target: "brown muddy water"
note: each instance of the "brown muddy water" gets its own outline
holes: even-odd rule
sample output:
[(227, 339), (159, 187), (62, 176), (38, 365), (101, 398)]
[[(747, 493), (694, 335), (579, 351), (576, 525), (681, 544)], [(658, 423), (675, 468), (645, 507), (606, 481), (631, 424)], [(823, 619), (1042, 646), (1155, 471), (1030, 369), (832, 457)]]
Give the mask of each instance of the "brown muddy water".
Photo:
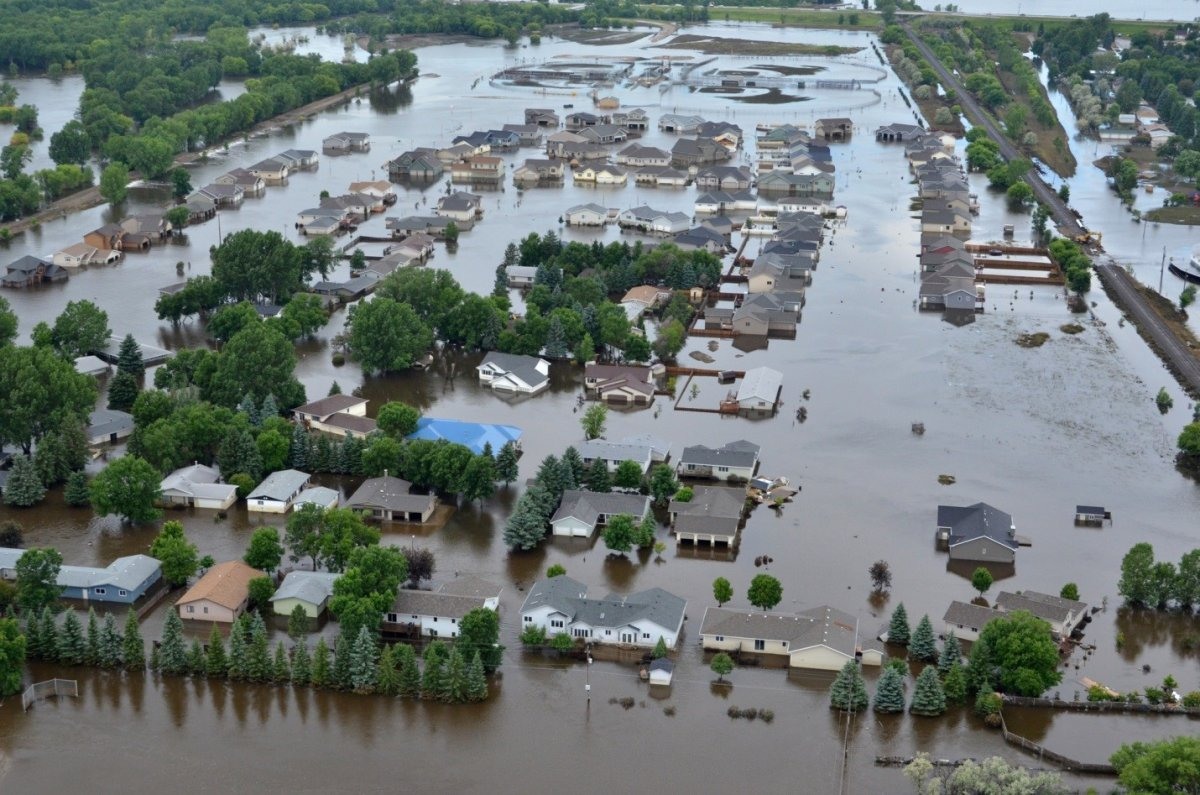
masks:
[[(1081, 675), (1130, 691), (1174, 673), (1182, 691), (1200, 689), (1195, 656), (1184, 639), (1198, 630), (1192, 617), (1124, 616), (1115, 607), (1120, 558), (1135, 541), (1151, 540), (1160, 556), (1173, 560), (1200, 543), (1200, 490), (1172, 468), (1173, 439), (1191, 411), (1160, 364), (1100, 293), (1082, 335), (1058, 332), (1072, 317), (1053, 288), (988, 289), (988, 312), (962, 329), (915, 310), (917, 230), (902, 149), (876, 144), (870, 132), (877, 124), (911, 119), (889, 76), (877, 103), (868, 92), (817, 92), (801, 106), (750, 107), (683, 90), (618, 90), (624, 105), (737, 120), (749, 134), (756, 122), (852, 115), (860, 134), (833, 150), (838, 169), (836, 200), (850, 215), (829, 237), (796, 338), (746, 353), (720, 340), (714, 368), (772, 366), (784, 371), (784, 408), (777, 417), (754, 421), (656, 408), (610, 415), (609, 438), (648, 432), (682, 446), (747, 438), (762, 445), (763, 472), (788, 477), (804, 489), (781, 513), (755, 511), (736, 555), (668, 549), (661, 564), (651, 554), (612, 559), (595, 542), (556, 540), (529, 554), (508, 554), (500, 534), (518, 489), (460, 509), (441, 530), (386, 528), (384, 543), (428, 545), (436, 552), (439, 578), (470, 571), (501, 581), (505, 661), (487, 704), (455, 708), (335, 694), (59, 670), (80, 680), (80, 699), (41, 703), (24, 715), (11, 699), (0, 710), (0, 792), (58, 792), (86, 780), (98, 791), (206, 790), (396, 791), (524, 792), (558, 780), (586, 793), (652, 788), (706, 792), (755, 785), (811, 793), (907, 791), (899, 771), (873, 767), (874, 755), (1003, 756), (1030, 763), (966, 713), (933, 719), (863, 717), (850, 727), (827, 707), (828, 675), (752, 667), (734, 671), (732, 690), (713, 688), (697, 634), (715, 576), (731, 579), (739, 607), (762, 554), (784, 586), (783, 611), (828, 603), (857, 615), (864, 632), (876, 632), (897, 602), (939, 621), (949, 601), (974, 595), (968, 580), (932, 545), (936, 504), (986, 501), (1008, 511), (1034, 546), (1020, 550), (1014, 572), (993, 588), (1056, 591), (1071, 580), (1090, 604), (1109, 603), (1086, 630), (1097, 651), (1070, 661), (1061, 690), (1068, 695)], [(511, 51), (492, 44), (421, 48), (421, 71), (436, 75), (376, 105), (367, 99), (231, 150), (196, 168), (195, 184), (288, 147), (317, 148), (322, 137), (343, 128), (372, 132), (372, 153), (332, 160), (220, 218), (224, 234), (246, 226), (292, 232), (294, 213), (354, 179), (367, 179), (398, 151), (519, 119), (522, 106), (588, 105), (587, 98), (488, 86), (487, 76), (524, 58), (661, 53), (642, 43), (616, 49), (557, 42)], [(689, 599), (674, 688), (665, 700), (650, 697), (629, 663), (599, 660), (591, 667), (524, 653), (515, 638), (523, 590), (553, 562), (599, 591), (661, 586)], [(575, 404), (580, 372), (556, 364), (552, 390), (531, 400), (503, 402), (473, 382), (468, 358), (453, 381), (436, 372), (364, 380), (354, 366), (332, 367), (326, 341), (343, 322), (338, 314), (323, 339), (303, 347), (298, 373), (313, 397), (325, 394), (333, 379), (373, 400), (407, 400), (432, 415), (510, 423), (525, 429), (522, 478), (531, 476), (541, 458), (581, 438)], [(176, 348), (203, 339), (195, 323), (174, 331), (152, 317), (157, 288), (176, 281), (176, 260), (188, 275), (206, 272), (216, 223), (189, 230), (187, 242), (74, 276), (65, 285), (30, 292), (7, 291), (25, 333), (73, 299), (90, 298), (108, 310), (113, 328)], [(439, 247), (432, 265), (450, 269), (467, 289), (487, 292), (504, 244), (532, 231), (558, 230), (569, 240), (620, 240), (618, 231), (579, 232), (558, 226), (561, 210), (584, 201), (690, 210), (695, 190), (584, 189), (562, 188), (487, 193), (486, 216), (451, 255)], [(0, 511), (25, 523), (29, 545), (55, 545), (70, 563), (106, 563), (117, 555), (144, 551), (158, 528), (125, 528), (64, 507), (58, 493), (33, 512)], [(1127, 736), (1161, 736), (1187, 727), (1162, 721), (1126, 733), (1117, 717), (1038, 714), (1047, 737), (1096, 734), (1091, 758), (1104, 758)], [(264, 521), (239, 511), (220, 521), (207, 512), (177, 514), (200, 549), (220, 560), (241, 555), (254, 528)], [(98, 209), (45, 225), (11, 246), (4, 256), (53, 252), (111, 216)], [(712, 25), (717, 34), (845, 45), (867, 44), (867, 35)], [(877, 62), (869, 51), (857, 57), (782, 59), (791, 66), (823, 66), (832, 79)], [(1104, 503), (1116, 516), (1111, 527), (1084, 530), (1071, 523), (1075, 503)], [(895, 572), (892, 594), (881, 604), (870, 600), (867, 566), (883, 557)], [(995, 239), (1009, 215), (986, 195), (976, 237)], [(730, 721), (728, 706), (773, 708), (775, 723)], [(396, 215), (438, 195), (442, 185), (402, 194)], [(1152, 397), (1163, 384), (1177, 394), (1176, 409), (1160, 417)], [(1029, 351), (1014, 344), (1017, 335), (1048, 331), (1048, 344)], [(144, 635), (156, 638), (165, 611), (161, 607), (145, 620)], [(141, 193), (126, 211), (162, 203)], [(756, 59), (722, 58), (725, 68), (744, 68)], [(608, 700), (627, 696), (638, 702), (628, 711)], [(644, 142), (670, 145), (670, 139), (652, 131)], [(684, 353), (707, 349), (707, 340), (692, 340)], [(44, 679), (56, 670), (38, 665), (30, 676)], [(955, 486), (938, 485), (939, 474), (954, 474)], [(913, 421), (925, 422), (925, 436), (911, 435)], [(383, 233), (379, 217), (362, 231)]]

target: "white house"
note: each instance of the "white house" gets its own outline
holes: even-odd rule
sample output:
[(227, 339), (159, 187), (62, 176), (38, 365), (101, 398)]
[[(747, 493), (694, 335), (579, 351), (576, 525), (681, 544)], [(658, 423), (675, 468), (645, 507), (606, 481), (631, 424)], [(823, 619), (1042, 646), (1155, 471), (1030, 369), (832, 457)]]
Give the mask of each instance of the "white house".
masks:
[(119, 262), (124, 256), (123, 252), (114, 249), (102, 250), (81, 242), (67, 247), (56, 252), (52, 256), (52, 263), (63, 268), (76, 268), (87, 265), (105, 265)]
[(535, 395), (549, 387), (549, 361), (538, 357), (497, 352), (492, 351), (486, 354), (482, 362), (476, 368), (481, 383), (487, 384), (494, 390), (529, 395)]
[(1027, 590), (1014, 592), (1000, 592), (995, 601), (996, 608), (1005, 612), (1026, 611), (1049, 623), (1053, 635), (1059, 638), (1069, 637), (1088, 616), (1088, 605), (1082, 602), (1039, 592)]
[(583, 490), (569, 489), (564, 491), (560, 505), (550, 521), (554, 536), (591, 537), (600, 526), (607, 524), (612, 517), (622, 514), (632, 516), (636, 523), (643, 520), (650, 511), (650, 498), (645, 495), (617, 493), (600, 493)]
[(672, 235), (687, 230), (690, 226), (690, 218), (685, 213), (660, 211), (645, 205), (622, 211), (618, 217), (617, 223), (621, 228), (656, 234), (668, 234)]
[(247, 497), (247, 510), (253, 512), (276, 513), (287, 513), (293, 506), (298, 497), (308, 484), (311, 475), (294, 469), (288, 469), (270, 473)]
[(382, 629), (384, 633), (408, 633), (433, 638), (455, 638), (459, 634), (461, 618), (473, 610), (483, 608), (497, 611), (502, 587), (472, 576), (461, 576), (430, 591), (405, 589), (399, 589), (392, 605), (384, 615)]
[(339, 394), (325, 397), (294, 409), (293, 413), (296, 420), (311, 429), (341, 436), (357, 435), (365, 436), (376, 429), (375, 421), (365, 416), (368, 400), (351, 395)]
[(855, 617), (828, 606), (821, 606), (793, 614), (756, 612), (729, 608), (707, 607), (700, 631), (702, 645), (705, 650), (743, 652), (787, 657), (789, 667), (833, 671), (839, 670), (849, 661), (858, 660), (865, 665), (881, 666), (884, 658), (884, 649), (860, 630)]
[(267, 158), (246, 168), (252, 175), (268, 182), (275, 182), (284, 180), (290, 175), (290, 162), (274, 158)]
[(595, 460), (603, 460), (610, 471), (615, 471), (623, 461), (632, 461), (638, 464), (642, 471), (646, 472), (654, 461), (654, 449), (650, 443), (635, 439), (629, 439), (617, 442), (600, 439), (582, 441), (576, 447), (586, 466), (591, 466)]
[(971, 603), (952, 601), (944, 615), (945, 631), (948, 635), (951, 631), (961, 640), (973, 642), (978, 640), (979, 634), (987, 623), (1003, 615), (999, 611)]
[(173, 471), (160, 482), (161, 501), (165, 504), (220, 510), (228, 509), (237, 499), (237, 486), (222, 483), (220, 473), (217, 469), (196, 463)]
[(747, 370), (734, 396), (739, 412), (756, 413), (764, 412), (774, 413), (778, 405), (782, 386), (782, 373), (769, 367), (760, 367)]
[(578, 226), (602, 226), (608, 222), (608, 209), (600, 205), (591, 203), (571, 207), (565, 211), (565, 221), (567, 225)]
[(671, 160), (671, 154), (664, 149), (634, 143), (619, 151), (614, 160), (619, 164), (634, 167), (665, 167), (669, 165)]
[(758, 445), (745, 440), (730, 442), (719, 448), (711, 448), (701, 445), (685, 447), (680, 456), (676, 471), (680, 476), (698, 478), (712, 478), (720, 480), (740, 479), (749, 480), (756, 472), (759, 461), (758, 454), (760, 449)]
[(611, 594), (602, 599), (587, 598), (587, 586), (564, 575), (538, 581), (533, 585), (521, 609), (522, 629), (533, 626), (542, 627), (550, 637), (562, 633), (586, 643), (609, 644), (646, 648), (653, 648), (661, 639), (670, 650), (676, 647), (685, 617), (686, 601), (660, 588), (652, 588), (623, 596)]

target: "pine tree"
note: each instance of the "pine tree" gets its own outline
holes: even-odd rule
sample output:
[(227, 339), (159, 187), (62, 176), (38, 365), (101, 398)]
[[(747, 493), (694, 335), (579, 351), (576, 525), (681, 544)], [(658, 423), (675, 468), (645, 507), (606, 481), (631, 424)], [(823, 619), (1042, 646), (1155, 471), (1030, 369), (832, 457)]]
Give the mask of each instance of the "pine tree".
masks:
[(445, 669), (445, 675), (443, 679), (440, 698), (443, 702), (456, 704), (465, 702), (467, 698), (466, 664), (460, 651), (457, 647), (451, 647)]
[(87, 665), (96, 666), (100, 664), (100, 646), (101, 638), (99, 622), (94, 607), (89, 606), (87, 623), (84, 661)]
[(937, 716), (945, 712), (946, 706), (946, 697), (935, 666), (926, 666), (917, 679), (910, 710), (914, 714), (924, 716)]
[(297, 686), (305, 686), (311, 683), (312, 675), (312, 662), (306, 643), (299, 643), (294, 647), (292, 661), (292, 683)]
[(145, 370), (144, 360), (138, 345), (132, 334), (127, 334), (120, 344), (118, 355), (117, 368), (118, 373), (127, 373), (136, 378), (141, 378)]
[(338, 689), (345, 690), (351, 688), (351, 664), (355, 642), (347, 636), (344, 629), (336, 641), (333, 652), (333, 662), (330, 673), (330, 685)]
[(85, 471), (74, 471), (68, 475), (64, 491), (64, 499), (67, 504), (73, 507), (83, 507), (90, 504), (89, 480)]
[(668, 652), (664, 637), (660, 635), (656, 644), (652, 652), (652, 659), (660, 659), (667, 656)]
[(611, 492), (612, 484), (612, 478), (606, 462), (602, 458), (597, 458), (593, 462), (586, 474), (585, 478), (588, 490), (595, 492), (604, 493)]
[(300, 470), (306, 470), (309, 459), (309, 438), (302, 425), (297, 425), (293, 428), (290, 452), (290, 467)]
[(930, 663), (938, 659), (938, 652), (934, 632), (929, 616), (925, 613), (919, 621), (911, 637), (909, 647), (909, 657)]
[(379, 656), (376, 678), (375, 691), (383, 695), (390, 696), (396, 696), (399, 691), (399, 673), (396, 664), (393, 647), (387, 645)]
[(911, 635), (906, 610), (902, 602), (897, 605), (894, 611), (891, 618), (888, 631), (888, 643), (899, 645), (908, 645)]
[(561, 320), (559, 316), (555, 315), (551, 317), (547, 333), (544, 351), (546, 357), (552, 359), (564, 359), (571, 355)]
[(42, 659), (53, 661), (59, 659), (59, 630), (55, 620), (54, 615), (48, 605), (43, 607), (39, 619), (39, 633), (42, 649)]
[(86, 655), (86, 643), (82, 625), (76, 612), (73, 608), (67, 610), (61, 631), (58, 637), (58, 658), (60, 662), (72, 665), (79, 665), (83, 663)]
[(966, 673), (960, 662), (956, 661), (949, 666), (942, 683), (947, 703), (960, 704), (966, 702), (967, 692), (967, 680)]
[(265, 627), (260, 614), (254, 612), (254, 616), (251, 620), (246, 669), (246, 678), (253, 682), (266, 682), (271, 680), (273, 671), (269, 643)]
[(486, 700), (489, 694), (488, 685), (480, 653), (476, 650), (466, 671), (466, 692), (468, 701), (479, 702)]
[(951, 665), (957, 663), (961, 664), (962, 657), (960, 644), (954, 632), (950, 631), (946, 637), (938, 661), (938, 668), (940, 673), (944, 676), (948, 673)]
[(101, 632), (100, 651), (100, 664), (103, 668), (110, 669), (119, 667), (122, 662), (122, 637), (117, 627), (115, 616), (110, 613), (105, 616)]
[(186, 665), (186, 669), (189, 675), (196, 677), (203, 677), (206, 672), (206, 659), (204, 649), (202, 645), (198, 639), (193, 639), (187, 654)]
[(39, 618), (36, 614), (30, 613), (26, 619), (24, 630), (26, 641), (26, 655), (28, 659), (33, 660), (42, 659), (45, 654), (41, 637)]
[(207, 676), (211, 678), (226, 678), (229, 674), (229, 662), (226, 655), (224, 642), (221, 632), (214, 622), (209, 637), (207, 647), (205, 664)]
[(559, 462), (566, 468), (570, 470), (570, 481), (574, 484), (569, 488), (579, 488), (585, 483), (587, 472), (587, 468), (582, 458), (577, 449), (573, 446), (569, 446), (564, 452)]
[(303, 605), (298, 603), (292, 611), (289, 617), (287, 630), (288, 634), (294, 641), (298, 641), (302, 637), (307, 634), (309, 630), (310, 620)]
[(228, 649), (227, 674), (228, 678), (236, 681), (246, 679), (248, 675), (248, 662), (249, 652), (247, 644), (247, 630), (243, 615), (233, 622), (231, 630)]
[(427, 646), (424, 655), (424, 668), (421, 685), (422, 697), (428, 699), (438, 699), (443, 691), (445, 676), (444, 668), (447, 654), (445, 645), (440, 641), (434, 640)]
[(3, 500), (6, 505), (17, 507), (30, 507), (42, 501), (45, 495), (46, 490), (31, 458), (26, 455), (17, 455), (14, 460), (8, 479), (3, 490)]
[(247, 392), (237, 406), (237, 411), (245, 415), (252, 426), (257, 426), (260, 424), (258, 416), (258, 411), (253, 396)]
[(421, 694), (421, 677), (414, 650), (409, 644), (402, 644), (395, 647), (395, 656), (399, 670), (399, 695), (406, 698), (419, 698)]
[(259, 418), (260, 424), (273, 417), (279, 416), (280, 412), (276, 398), (272, 393), (268, 393), (264, 399), (259, 412)]
[(331, 460), (333, 456), (332, 451), (332, 446), (329, 437), (322, 433), (318, 437), (315, 445), (310, 445), (309, 452), (310, 466), (313, 471), (320, 472), (328, 472), (332, 471)]
[(902, 713), (905, 708), (905, 698), (902, 678), (894, 668), (887, 668), (879, 678), (873, 704), (874, 711), (881, 713)]
[(502, 264), (497, 267), (495, 272), (492, 295), (498, 297), (505, 296), (508, 290), (507, 273), (504, 265)]
[(338, 395), (342, 394), (342, 390), (339, 383), (335, 379), (332, 383), (328, 392), (328, 396)]
[(850, 660), (845, 664), (836, 677), (830, 689), (831, 706), (836, 709), (855, 712), (864, 710), (868, 704), (868, 697), (863, 677), (856, 661)]
[(496, 472), (498, 480), (503, 481), (506, 486), (517, 480), (519, 476), (518, 458), (515, 446), (510, 441), (501, 448), (497, 459)]
[(187, 667), (187, 650), (184, 639), (182, 622), (177, 611), (171, 609), (165, 621), (159, 648), (159, 670), (165, 673), (175, 675), (183, 674)]
[(323, 636), (318, 641), (313, 655), (310, 682), (315, 687), (327, 687), (330, 683), (330, 652)]
[(354, 642), (350, 657), (350, 684), (355, 692), (365, 694), (374, 692), (378, 670), (378, 645), (372, 633), (366, 626), (362, 626)]
[(275, 683), (285, 684), (291, 681), (291, 668), (289, 662), (287, 651), (282, 641), (279, 641), (276, 648), (273, 665), (272, 678)]
[(136, 376), (132, 374), (118, 371), (109, 385), (107, 408), (111, 410), (128, 412), (132, 407), (140, 391)]

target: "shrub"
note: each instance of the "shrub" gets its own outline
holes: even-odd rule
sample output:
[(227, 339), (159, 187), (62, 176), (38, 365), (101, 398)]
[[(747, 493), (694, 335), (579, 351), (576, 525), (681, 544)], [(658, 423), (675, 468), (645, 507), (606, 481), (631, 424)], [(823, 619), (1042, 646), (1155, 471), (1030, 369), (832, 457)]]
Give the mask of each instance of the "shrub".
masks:
[(1185, 708), (1192, 709), (1200, 708), (1200, 691), (1191, 691), (1183, 696), (1182, 704)]
[(976, 698), (975, 705), (975, 712), (982, 716), (998, 715), (1002, 708), (1002, 700), (1000, 696), (993, 691), (981, 691)]

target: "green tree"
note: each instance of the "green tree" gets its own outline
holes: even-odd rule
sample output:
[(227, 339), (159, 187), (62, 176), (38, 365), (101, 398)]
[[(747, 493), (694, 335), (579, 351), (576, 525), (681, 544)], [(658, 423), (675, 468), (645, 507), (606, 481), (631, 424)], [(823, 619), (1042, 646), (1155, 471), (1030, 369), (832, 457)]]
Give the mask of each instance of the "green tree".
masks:
[(140, 390), (136, 378), (131, 374), (124, 372), (117, 372), (109, 386), (108, 401), (108, 409), (128, 412), (132, 407)]
[(463, 703), (468, 700), (467, 689), (466, 663), (460, 650), (456, 647), (451, 647), (445, 666), (445, 673), (439, 698), (446, 703)]
[(1181, 310), (1185, 310), (1195, 301), (1197, 290), (1194, 285), (1187, 285), (1180, 294), (1179, 303)]
[(229, 667), (229, 662), (226, 655), (224, 640), (216, 624), (214, 622), (209, 635), (205, 663), (207, 676), (211, 678), (223, 678), (228, 675)]
[(176, 167), (170, 173), (173, 196), (178, 200), (182, 199), (192, 192), (192, 186), (190, 176), (188, 171), (181, 167)]
[(263, 527), (254, 531), (248, 548), (243, 560), (253, 568), (269, 572), (278, 569), (284, 553), (277, 528), (272, 527)]
[(272, 680), (276, 683), (284, 684), (290, 682), (292, 678), (291, 666), (287, 652), (283, 642), (279, 641), (276, 646), (275, 653), (272, 665)]
[(518, 479), (519, 475), (517, 454), (515, 446), (509, 441), (501, 449), (497, 457), (496, 466), (496, 473), (497, 479), (503, 482), (507, 486)]
[(1078, 587), (1074, 582), (1069, 582), (1063, 586), (1060, 592), (1060, 598), (1078, 601), (1079, 595)]
[(902, 713), (906, 707), (903, 681), (900, 674), (894, 668), (888, 667), (879, 678), (873, 704), (874, 711), (880, 713)]
[(25, 551), (15, 564), (15, 577), (18, 595), (17, 601), (23, 613), (30, 614), (41, 612), (45, 608), (54, 606), (64, 590), (57, 581), (62, 562), (62, 555), (54, 548), (36, 548)]
[(424, 662), (424, 670), (422, 675), (421, 688), (422, 697), (428, 699), (439, 699), (444, 687), (445, 675), (445, 666), (448, 655), (445, 644), (435, 639), (427, 645), (423, 656)]
[(1153, 606), (1157, 604), (1158, 598), (1154, 571), (1154, 552), (1150, 543), (1142, 542), (1134, 545), (1124, 557), (1121, 566), (1121, 574), (1118, 586), (1118, 593), (1131, 605), (1135, 607)]
[(676, 319), (671, 319), (659, 325), (652, 348), (655, 354), (663, 361), (674, 361), (678, 353), (683, 347), (686, 337), (686, 328)]
[(591, 440), (603, 436), (606, 426), (608, 410), (606, 405), (602, 403), (593, 403), (585, 412), (581, 420), (581, 425), (586, 439)]
[(346, 571), (334, 583), (334, 594), (329, 608), (338, 619), (348, 637), (357, 637), (359, 628), (365, 626), (373, 633), (377, 632), (383, 614), (393, 603), (397, 589), (407, 577), (407, 561), (396, 547), (367, 546), (354, 549), (349, 556)]
[(968, 689), (968, 685), (966, 673), (961, 663), (954, 661), (944, 675), (942, 683), (947, 703), (960, 704), (966, 701)]
[(46, 491), (42, 478), (38, 474), (34, 461), (28, 455), (16, 455), (13, 465), (3, 492), (4, 504), (14, 507), (31, 507), (39, 503), (44, 499)]
[(612, 486), (612, 478), (606, 462), (603, 458), (596, 458), (588, 469), (585, 478), (585, 483), (588, 490), (599, 493), (606, 493), (611, 492)]
[(52, 160), (58, 165), (69, 164), (82, 165), (86, 163), (90, 154), (90, 140), (85, 127), (79, 120), (73, 119), (66, 123), (60, 131), (51, 135), (48, 151)]
[(198, 548), (186, 539), (182, 523), (173, 520), (164, 523), (162, 528), (151, 544), (150, 555), (161, 562), (164, 581), (173, 586), (185, 585), (187, 580), (196, 573), (198, 566)]
[(352, 688), (355, 692), (364, 694), (373, 692), (376, 684), (378, 671), (378, 645), (374, 633), (366, 626), (361, 626), (353, 644), (350, 660), (350, 680)]
[(952, 629), (947, 634), (940, 654), (938, 658), (938, 668), (940, 673), (944, 676), (947, 674), (951, 666), (956, 663), (961, 663), (962, 657), (961, 645)]
[(419, 698), (421, 693), (421, 677), (413, 648), (407, 644), (402, 644), (395, 647), (397, 664), (399, 671), (399, 695), (406, 698)]
[(857, 662), (852, 660), (846, 662), (837, 675), (831, 687), (830, 694), (831, 707), (839, 710), (856, 712), (865, 710), (868, 705), (868, 696), (863, 678)]
[(6, 397), (0, 404), (0, 443), (20, 445), (27, 455), (31, 452), (33, 444), (48, 432), (63, 428), (67, 422), (84, 420), (95, 406), (97, 393), (95, 379), (75, 371), (74, 363), (59, 356), (48, 346), (29, 347), (0, 346), (0, 394)]
[(658, 640), (652, 651), (651, 655), (653, 659), (660, 659), (665, 658), (668, 654), (668, 649), (663, 636), (659, 636)]
[(64, 490), (64, 500), (70, 507), (81, 507), (90, 505), (89, 481), (85, 472), (81, 471), (74, 471), (68, 476)]
[(911, 635), (907, 614), (904, 604), (902, 602), (897, 605), (892, 614), (889, 625), (888, 634), (888, 643), (899, 645), (908, 645)]
[(480, 656), (487, 673), (492, 673), (500, 666), (504, 647), (499, 644), (499, 622), (497, 612), (487, 608), (476, 608), (464, 615), (459, 623), (459, 636), (454, 645), (462, 647), (464, 659), (474, 655)]
[(391, 401), (381, 406), (377, 414), (377, 424), (380, 430), (396, 439), (403, 439), (414, 432), (421, 417), (420, 410), (401, 402)]
[(21, 632), (18, 622), (11, 618), (0, 619), (0, 697), (8, 697), (21, 691), (22, 675), (26, 654), (26, 638)]
[(330, 651), (324, 637), (320, 637), (313, 652), (312, 665), (311, 684), (316, 687), (330, 687), (331, 681)]
[(0, 347), (6, 346), (10, 344), (16, 339), (18, 331), (18, 319), (16, 315), (12, 310), (8, 301), (0, 296)]
[(653, 515), (648, 512), (641, 522), (635, 527), (633, 539), (635, 545), (640, 549), (647, 549), (655, 546), (655, 536), (657, 529), (657, 524)]
[(972, 574), (971, 579), (972, 586), (979, 592), (981, 596), (992, 586), (994, 579), (990, 571), (986, 568), (981, 566), (976, 568)]
[(105, 616), (101, 629), (99, 649), (99, 665), (106, 669), (112, 669), (122, 666), (122, 636), (117, 627), (115, 616), (110, 613)]
[(484, 499), (492, 496), (495, 492), (495, 483), (497, 479), (497, 468), (495, 460), (488, 452), (471, 457), (462, 475), (462, 497), (468, 501), (479, 501), (481, 508)]
[(59, 631), (54, 617), (54, 613), (50, 605), (45, 605), (39, 615), (39, 619), (37, 636), (40, 642), (41, 650), (40, 659), (53, 661), (58, 659), (58, 645)]
[(99, 185), (100, 194), (108, 203), (115, 206), (121, 204), (127, 196), (130, 179), (129, 171), (123, 163), (113, 161), (102, 172)]
[(718, 602), (718, 607), (731, 600), (733, 596), (733, 590), (730, 582), (725, 577), (719, 577), (714, 580), (712, 585), (714, 600)]
[(112, 462), (92, 479), (89, 487), (93, 508), (101, 515), (117, 514), (124, 521), (139, 523), (152, 521), (161, 514), (154, 506), (161, 495), (160, 486), (160, 474), (145, 460), (133, 455), (126, 455)]
[(187, 666), (187, 652), (184, 641), (182, 621), (177, 611), (173, 609), (168, 612), (164, 625), (159, 652), (159, 669), (165, 673), (178, 675), (185, 673)]
[(144, 669), (146, 662), (144, 641), (140, 633), (140, 629), (135, 611), (129, 610), (123, 634), (122, 649), (122, 661), (127, 670), (139, 671)]
[(587, 364), (595, 359), (596, 354), (593, 339), (590, 333), (585, 333), (581, 340), (576, 346), (574, 352), (576, 362), (581, 365)]
[(304, 388), (293, 376), (296, 360), (293, 343), (271, 325), (259, 323), (242, 329), (232, 336), (218, 355), (206, 388), (202, 387), (202, 396), (214, 404), (232, 408), (248, 393), (257, 401), (261, 401), (269, 394), (274, 394), (282, 408), (290, 409), (304, 402)]
[(658, 464), (651, 470), (649, 478), (649, 491), (656, 505), (665, 505), (673, 495), (678, 491), (679, 483), (675, 478), (671, 467), (664, 464)]
[(1200, 457), (1200, 420), (1186, 425), (1178, 437), (1177, 442), (1178, 449), (1183, 456), (1191, 458), (1195, 458)]
[(118, 372), (130, 374), (136, 378), (140, 378), (144, 375), (145, 367), (140, 347), (131, 333), (127, 334), (123, 339), (119, 347), (117, 367)]
[(297, 686), (308, 686), (312, 680), (312, 660), (306, 643), (301, 642), (294, 647), (291, 665), (291, 675), (292, 683)]
[(564, 575), (567, 573), (567, 569), (561, 564), (553, 564), (546, 570), (546, 577), (551, 578)]
[(1194, 736), (1181, 736), (1152, 742), (1138, 742), (1123, 744), (1109, 759), (1118, 772), (1118, 779), (1125, 791), (1150, 795), (1170, 795), (1174, 793), (1191, 793), (1200, 791), (1200, 739)]
[(765, 574), (759, 574), (752, 579), (747, 595), (749, 601), (751, 605), (767, 611), (771, 610), (781, 601), (783, 591), (781, 583), (773, 576)]
[(1012, 765), (999, 757), (992, 757), (979, 762), (967, 760), (953, 769), (948, 775), (943, 768), (936, 767), (930, 760), (928, 754), (920, 753), (916, 759), (904, 768), (905, 775), (914, 785), (917, 792), (976, 793), (991, 795), (1008, 795), (1012, 793), (1035, 793), (1039, 795), (1067, 795), (1071, 790), (1064, 786), (1058, 774), (1048, 772), (1030, 773), (1024, 767)]
[(394, 647), (390, 646), (385, 646), (380, 654), (377, 666), (375, 688), (378, 693), (387, 696), (397, 696), (399, 691), (399, 672), (396, 666)]
[(939, 677), (936, 668), (932, 666), (926, 666), (917, 679), (910, 710), (914, 714), (924, 716), (937, 716), (945, 712), (946, 704), (946, 697)]
[(611, 551), (622, 554), (629, 552), (632, 548), (634, 531), (633, 518), (626, 514), (621, 514), (610, 518), (603, 531), (603, 539), (606, 547)]
[(480, 655), (477, 651), (472, 657), (466, 671), (466, 696), (468, 701), (479, 702), (486, 700), (489, 694), (484, 665)]
[(718, 677), (718, 682), (724, 682), (724, 677), (731, 673), (734, 668), (734, 663), (730, 655), (724, 652), (719, 652), (715, 654), (710, 662), (710, 668)]
[(82, 625), (76, 611), (71, 607), (66, 612), (57, 641), (58, 646), (57, 659), (61, 662), (72, 665), (82, 665), (86, 656), (86, 641)]
[(415, 361), (432, 347), (434, 340), (433, 331), (418, 315), (412, 306), (379, 295), (370, 301), (355, 304), (348, 321), (350, 325), (349, 348), (366, 373), (402, 371), (410, 368)]
[(289, 616), (287, 632), (294, 641), (298, 641), (306, 635), (310, 630), (311, 621), (303, 605), (297, 603)]
[(261, 576), (250, 579), (248, 583), (248, 606), (249, 610), (261, 611), (267, 609), (270, 605), (270, 599), (276, 590), (274, 582), (270, 577)]
[(619, 488), (625, 489), (636, 490), (641, 486), (643, 474), (641, 467), (636, 461), (627, 460), (620, 463), (615, 472), (613, 478), (613, 485)]
[(919, 660), (929, 662), (936, 660), (938, 656), (935, 636), (931, 622), (927, 614), (921, 618), (912, 634), (908, 649), (910, 657)]
[(1039, 696), (1050, 687), (1062, 681), (1062, 675), (1058, 668), (1058, 650), (1047, 623), (1025, 611), (1016, 611), (990, 621), (982, 630), (979, 639), (972, 647), (970, 659), (970, 677), (978, 690), (988, 688), (1024, 696)]
[(260, 432), (256, 441), (256, 445), (263, 472), (274, 472), (284, 469), (287, 465), (290, 455), (291, 442), (288, 436), (274, 429), (270, 429)]
[(86, 634), (84, 663), (93, 666), (100, 665), (100, 649), (101, 635), (99, 622), (94, 607), (89, 606), (86, 628)]
[(247, 647), (245, 670), (245, 678), (252, 682), (266, 682), (272, 678), (273, 670), (268, 638), (264, 622), (260, 614), (256, 612), (250, 614), (249, 625), (249, 640)]

